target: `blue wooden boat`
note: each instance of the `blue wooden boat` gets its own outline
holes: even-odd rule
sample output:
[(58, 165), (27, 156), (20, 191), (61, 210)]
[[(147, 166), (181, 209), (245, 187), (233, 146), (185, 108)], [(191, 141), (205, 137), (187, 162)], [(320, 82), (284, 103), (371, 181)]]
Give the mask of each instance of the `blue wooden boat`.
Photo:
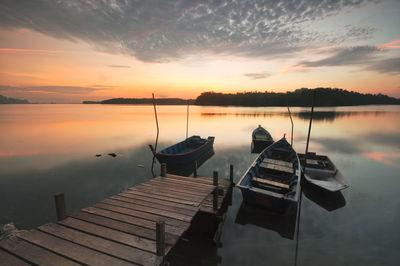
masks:
[(301, 170), (299, 158), (294, 150), (284, 137), (283, 138), (264, 149), (247, 170), (239, 181), (237, 187), (241, 189), (244, 202), (251, 204), (260, 205), (277, 212), (285, 212), (291, 203), (297, 203), (299, 198)]
[(206, 139), (204, 139), (199, 136), (191, 136), (185, 140), (164, 149), (159, 152), (155, 151), (152, 145), (149, 146), (153, 154), (157, 159), (161, 163), (165, 163), (168, 165), (184, 164), (189, 163), (194, 161), (198, 158), (204, 153), (211, 149), (212, 149), (215, 137), (210, 136)]

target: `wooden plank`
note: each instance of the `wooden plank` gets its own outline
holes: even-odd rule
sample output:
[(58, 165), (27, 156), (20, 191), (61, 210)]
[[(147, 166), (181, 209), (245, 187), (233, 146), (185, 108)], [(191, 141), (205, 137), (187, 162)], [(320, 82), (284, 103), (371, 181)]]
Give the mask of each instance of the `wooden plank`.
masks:
[(159, 195), (166, 196), (178, 199), (190, 199), (194, 201), (202, 201), (207, 194), (208, 193), (203, 193), (203, 195), (198, 195), (188, 194), (187, 192), (183, 192), (169, 189), (165, 187), (150, 185), (152, 186), (141, 186), (139, 185), (132, 188), (129, 188), (130, 190), (143, 191), (150, 193), (153, 193)]
[(294, 173), (294, 169), (289, 167), (279, 165), (263, 162), (260, 165), (260, 167), (274, 170), (284, 172), (293, 174)]
[(156, 222), (159, 221), (165, 221), (165, 223), (172, 226), (184, 228), (188, 228), (190, 225), (190, 223), (159, 215), (152, 214), (134, 210), (122, 207), (115, 206), (107, 204), (102, 203), (98, 203), (94, 205), (93, 206), (93, 207), (107, 210), (123, 214), (140, 218)]
[(135, 200), (138, 200), (152, 203), (165, 206), (169, 206), (196, 212), (198, 209), (197, 207), (189, 205), (173, 202), (167, 201), (149, 197), (143, 197), (139, 195), (129, 193), (125, 193), (123, 192), (119, 194), (118, 195), (118, 196)]
[(253, 177), (252, 180), (253, 181), (266, 184), (271, 185), (278, 187), (279, 187), (283, 188), (288, 189), (291, 187), (287, 184), (282, 183), (269, 180), (260, 178)]
[(158, 177), (151, 180), (155, 180), (163, 182), (173, 182), (178, 184), (187, 185), (194, 188), (197, 188), (205, 190), (214, 188), (213, 187), (213, 185), (197, 183), (198, 182), (193, 182), (189, 180), (183, 180), (185, 179), (179, 180), (176, 179), (167, 177), (165, 178)]
[(190, 185), (183, 183), (182, 183), (179, 181), (163, 180), (165, 181), (156, 180), (152, 180), (146, 183), (147, 184), (154, 184), (161, 187), (174, 187), (180, 189), (187, 190), (188, 192), (203, 193), (209, 193), (210, 190), (213, 190), (209, 188), (203, 189), (205, 188), (200, 188), (194, 187)]
[(143, 238), (133, 235), (125, 233), (105, 227), (73, 218), (69, 217), (64, 220), (59, 222), (59, 224), (87, 233), (120, 243), (156, 254), (156, 243), (155, 241)]
[(1, 249), (0, 250), (0, 265), (4, 265), (21, 266), (28, 266), (32, 264), (30, 264), (11, 254)]
[(171, 174), (167, 174), (167, 178), (170, 178), (180, 180), (186, 180), (188, 179), (193, 182), (197, 183), (201, 183), (211, 185), (213, 185), (213, 182), (212, 177), (194, 177), (196, 178), (189, 177), (185, 177)]
[(164, 210), (173, 212), (189, 216), (194, 216), (198, 210), (194, 211), (177, 207), (169, 206), (164, 205), (151, 202), (142, 200), (129, 198), (123, 196), (115, 195), (117, 196), (113, 196), (109, 198), (130, 203), (137, 205), (139, 205), (149, 207), (156, 209)]
[(187, 200), (172, 198), (164, 196), (162, 196), (154, 194), (150, 194), (138, 191), (128, 189), (128, 190), (123, 191), (123, 193), (128, 193), (137, 195), (141, 196), (145, 198), (150, 197), (148, 198), (153, 198), (172, 202), (184, 204), (197, 207), (200, 205), (198, 202), (191, 201)]
[(71, 242), (48, 234), (37, 230), (32, 230), (30, 231), (22, 232), (18, 237), (36, 245), (40, 246), (58, 254), (67, 257), (84, 264), (91, 265), (102, 265), (106, 266), (113, 265), (127, 265), (128, 262), (79, 245), (75, 244)]
[[(133, 235), (152, 240), (156, 240), (155, 228), (151, 229), (120, 221), (89, 213), (81, 211), (70, 215), (71, 217), (99, 225), (113, 229)], [(174, 245), (178, 239), (178, 237), (167, 232), (165, 238), (167, 245)]]
[(205, 190), (204, 192), (195, 190), (189, 190), (185, 188), (179, 187), (175, 185), (160, 183), (156, 181), (157, 182), (151, 182), (143, 183), (134, 187), (148, 187), (152, 188), (156, 187), (160, 189), (167, 190), (174, 192), (174, 191), (184, 193), (188, 195), (188, 197), (194, 196), (195, 197), (204, 197), (205, 193), (206, 195), (207, 193)]
[[(40, 265), (50, 265), (48, 266), (57, 265), (66, 265), (75, 266), (79, 264), (71, 260), (67, 259), (47, 250), (29, 243), (20, 239), (13, 237), (14, 238), (7, 239), (0, 242), (0, 246), (4, 249), (11, 253), (24, 259), (32, 263)], [(12, 263), (8, 265), (13, 265)], [(2, 264), (1, 260), (0, 264)]]
[[(144, 219), (123, 214), (103, 209), (100, 209), (92, 207), (89, 207), (82, 210), (82, 211), (102, 216), (108, 218), (128, 223), (150, 229), (155, 230), (156, 224), (154, 221), (151, 221)], [(167, 225), (165, 227), (166, 232), (177, 236), (181, 236), (187, 229), (168, 225)]]
[(190, 223), (193, 217), (194, 216), (190, 216), (170, 211), (152, 208), (153, 207), (148, 207), (134, 204), (114, 199), (107, 199), (100, 202), (103, 203), (111, 205), (130, 209), (144, 212), (154, 214), (159, 216), (163, 216), (172, 218), (178, 220), (184, 221)]
[(135, 248), (131, 247), (121, 244), (99, 237), (91, 235), (57, 224), (50, 223), (39, 227), (39, 230), (55, 236), (72, 242), (81, 245), (98, 251), (130, 262), (142, 265), (158, 265), (160, 261), (157, 255)]
[(169, 180), (153, 180), (147, 183), (153, 184), (157, 183), (156, 184), (163, 187), (166, 186), (177, 187), (175, 188), (185, 189), (189, 191), (191, 191), (203, 193), (208, 193), (214, 188), (212, 187), (203, 188), (201, 187), (195, 187), (190, 184), (184, 183), (180, 181), (171, 179), (167, 179)]
[(269, 163), (277, 165), (285, 166), (291, 168), (293, 168), (293, 163), (285, 161), (279, 160), (268, 158), (264, 158), (263, 162)]

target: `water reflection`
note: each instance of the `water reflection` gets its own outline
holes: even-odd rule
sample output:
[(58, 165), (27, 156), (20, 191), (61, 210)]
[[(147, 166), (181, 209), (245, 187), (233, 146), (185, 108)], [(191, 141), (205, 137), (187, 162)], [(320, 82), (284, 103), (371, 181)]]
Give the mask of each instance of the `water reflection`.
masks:
[[(347, 118), (357, 116), (363, 116), (367, 115), (380, 116), (388, 113), (384, 111), (332, 111), (314, 111), (313, 116), (313, 120), (317, 121), (328, 122), (332, 122), (336, 119)], [(288, 111), (272, 111), (268, 112), (258, 111), (244, 113), (242, 112), (235, 113), (223, 112), (225, 113), (208, 112), (204, 112), (200, 114), (205, 117), (222, 116), (250, 117), (256, 118), (281, 117), (285, 117), (285, 118), (289, 117)], [(292, 112), (292, 116), (308, 121), (310, 118), (310, 110), (304, 111), (296, 111)]]
[(152, 155), (145, 144), (135, 148), (117, 150), (118, 157), (105, 156), (97, 157), (92, 155), (78, 161), (71, 161), (49, 169), (32, 169), (28, 171), (0, 176), (0, 224), (14, 221), (17, 227), (23, 229), (33, 227), (56, 220), (53, 195), (60, 192), (65, 192), (67, 211), (72, 212), (91, 205), (135, 184), (145, 181), (151, 176), (150, 165)]
[(297, 210), (297, 204), (292, 204), (287, 213), (283, 215), (277, 214), (256, 206), (249, 205), (242, 202), (241, 204), (235, 220), (235, 223), (243, 225), (251, 224), (252, 225), (269, 230), (272, 230), (276, 232), (282, 237), (293, 240), (295, 235), (296, 218)]
[(319, 206), (330, 212), (336, 210), (345, 206), (346, 202), (344, 197), (341, 191), (331, 192), (325, 190), (319, 187), (309, 183), (303, 185), (303, 194), (309, 199), (315, 203)]

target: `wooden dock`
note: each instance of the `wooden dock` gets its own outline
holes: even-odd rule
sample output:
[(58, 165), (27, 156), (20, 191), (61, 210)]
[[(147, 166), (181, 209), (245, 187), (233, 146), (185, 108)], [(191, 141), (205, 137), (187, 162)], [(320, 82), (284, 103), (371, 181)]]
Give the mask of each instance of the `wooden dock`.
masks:
[(191, 178), (167, 174), (164, 169), (163, 175), (125, 190), (118, 194), (68, 216), (65, 212), (65, 206), (61, 200), (61, 204), (57, 204), (59, 220), (57, 223), (49, 223), (32, 230), (22, 232), (15, 236), (0, 242), (0, 265), (120, 265), (159, 265), (165, 263), (165, 257), (179, 239), (189, 228), (194, 217), (200, 212), (218, 215), (223, 208), (227, 192), (232, 184), (231, 180), (219, 178), (216, 172), (213, 177), (203, 177)]

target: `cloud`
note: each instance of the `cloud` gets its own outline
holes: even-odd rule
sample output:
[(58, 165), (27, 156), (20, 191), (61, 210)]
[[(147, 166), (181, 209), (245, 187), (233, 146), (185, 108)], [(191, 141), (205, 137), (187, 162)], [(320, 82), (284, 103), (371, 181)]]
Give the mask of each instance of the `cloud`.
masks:
[[(271, 58), (292, 53), (317, 44), (332, 44), (325, 36), (311, 30), (305, 30), (304, 24), (316, 21), (364, 6), (374, 0), (348, 0), (326, 1), (311, 0), (287, 1), (259, 1), (253, 0), (231, 1), (195, 1), (191, 0), (169, 1), (142, 0), (136, 1), (116, 1), (112, 0), (96, 1), (17, 1), (7, 0), (0, 3), (0, 28), (4, 29), (27, 28), (56, 38), (74, 41), (79, 40), (90, 44), (99, 51), (115, 54), (128, 54), (143, 61), (162, 62), (180, 59), (192, 54), (204, 53), (253, 57)], [(358, 38), (372, 34), (367, 30), (359, 28), (342, 32), (343, 37), (337, 36), (337, 41), (349, 38), (349, 34)]]
[(108, 67), (115, 68), (130, 68), (130, 66), (126, 65), (107, 65)]
[(400, 39), (396, 40), (395, 40), (391, 42), (380, 45), (379, 48), (384, 49), (391, 49), (400, 48)]
[(0, 84), (0, 91), (8, 91), (21, 92), (42, 93), (48, 93), (52, 94), (56, 93), (67, 94), (87, 94), (95, 91), (99, 91), (103, 89), (102, 88), (73, 86), (35, 86), (23, 87), (1, 86)]
[(374, 46), (356, 46), (358, 47), (342, 48), (336, 48), (330, 51), (334, 54), (324, 59), (313, 61), (304, 61), (300, 62), (297, 66), (308, 67), (315, 67), (336, 66), (355, 65), (368, 63), (375, 59), (377, 54), (381, 50)]
[(395, 75), (400, 74), (400, 57), (396, 58), (383, 59), (375, 62), (366, 68), (366, 70), (375, 71), (381, 73), (385, 73)]
[(247, 73), (243, 75), (253, 80), (259, 79), (263, 79), (267, 78), (271, 76), (271, 74), (264, 72), (262, 72), (258, 73)]

